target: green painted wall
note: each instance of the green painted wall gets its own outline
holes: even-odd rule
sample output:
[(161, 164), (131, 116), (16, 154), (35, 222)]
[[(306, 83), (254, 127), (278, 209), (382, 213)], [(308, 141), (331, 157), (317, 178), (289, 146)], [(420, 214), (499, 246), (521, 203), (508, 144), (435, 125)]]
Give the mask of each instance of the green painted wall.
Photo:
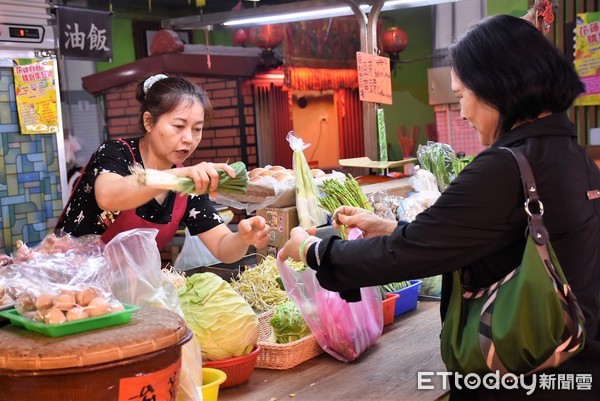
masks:
[(130, 63), (135, 61), (135, 52), (133, 44), (133, 36), (131, 20), (132, 19), (120, 17), (114, 17), (112, 21), (113, 57), (112, 62), (100, 62), (96, 63), (96, 68), (97, 72), (101, 72), (107, 70), (126, 64)]
[(487, 15), (505, 14), (509, 14), (520, 17), (524, 15), (528, 10), (530, 1), (526, 0), (487, 0)]
[(398, 160), (403, 157), (398, 143), (397, 134), (400, 126), (419, 125), (423, 142), (425, 138), (425, 126), (436, 121), (433, 109), (428, 103), (427, 69), (432, 67), (432, 60), (428, 57), (432, 55), (431, 7), (419, 7), (410, 9), (382, 14), (385, 28), (397, 26), (406, 32), (408, 40), (408, 44), (405, 50), (400, 53), (400, 63), (392, 74), (393, 105), (382, 105), (385, 115), (386, 129), (388, 140), (388, 160)]

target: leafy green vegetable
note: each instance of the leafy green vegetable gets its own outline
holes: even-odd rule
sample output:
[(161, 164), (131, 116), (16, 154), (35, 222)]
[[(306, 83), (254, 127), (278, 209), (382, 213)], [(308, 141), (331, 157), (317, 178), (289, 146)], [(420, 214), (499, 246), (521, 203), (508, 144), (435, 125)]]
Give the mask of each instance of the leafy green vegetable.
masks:
[[(170, 190), (183, 193), (190, 194), (196, 193), (195, 184), (191, 178), (187, 177), (178, 176), (164, 171), (152, 169), (145, 169), (137, 164), (131, 171), (138, 176), (138, 182), (142, 185), (160, 189)], [(219, 182), (216, 192), (239, 194), (246, 194), (247, 186), (249, 179), (245, 164), (240, 161), (230, 164), (236, 174), (235, 178), (230, 177), (224, 170), (218, 168)]]
[(288, 343), (297, 340), (310, 334), (311, 332), (299, 310), (292, 301), (288, 301), (277, 307), (269, 322), (273, 328), (273, 333), (277, 344), (278, 343)]
[(185, 287), (180, 288), (178, 292), (184, 317), (187, 325), (196, 336), (200, 343), (203, 358), (207, 360), (218, 360), (245, 355), (251, 352), (258, 340), (259, 332), (259, 324), (258, 317), (244, 298), (233, 290), (229, 283), (214, 273), (207, 272), (194, 274), (186, 278)]
[(399, 290), (410, 286), (411, 285), (410, 281), (406, 280), (408, 281), (395, 282), (386, 284), (381, 286), (384, 291), (387, 292), (394, 292)]
[(428, 141), (426, 145), (419, 145), (417, 151), (417, 157), (422, 168), (423, 168), (429, 171), (435, 176), (439, 191), (442, 192), (445, 190), (456, 175), (453, 166), (453, 161), (456, 157), (453, 150), (450, 145), (444, 143)]

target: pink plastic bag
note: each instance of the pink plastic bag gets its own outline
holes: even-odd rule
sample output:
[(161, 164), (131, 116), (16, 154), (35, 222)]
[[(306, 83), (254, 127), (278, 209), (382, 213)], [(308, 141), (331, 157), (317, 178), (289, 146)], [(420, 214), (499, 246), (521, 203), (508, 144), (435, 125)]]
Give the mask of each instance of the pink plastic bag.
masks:
[(306, 322), (323, 350), (339, 360), (345, 362), (353, 361), (369, 348), (376, 343), (381, 336), (383, 327), (382, 297), (378, 287), (361, 288), (361, 301), (348, 303), (340, 297), (338, 293), (329, 291), (320, 286), (316, 277), (316, 272), (308, 267), (302, 271), (296, 271), (288, 266), (282, 259), (277, 257), (277, 266), (285, 288), (289, 296), (299, 309)]

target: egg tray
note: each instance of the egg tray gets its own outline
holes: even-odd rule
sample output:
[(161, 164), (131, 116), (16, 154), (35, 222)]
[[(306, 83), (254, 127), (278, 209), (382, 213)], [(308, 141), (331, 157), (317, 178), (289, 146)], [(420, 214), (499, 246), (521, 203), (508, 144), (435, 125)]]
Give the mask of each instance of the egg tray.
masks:
[(18, 314), (17, 309), (12, 309), (0, 311), (0, 315), (10, 321), (12, 325), (25, 328), (27, 330), (52, 337), (59, 337), (123, 324), (129, 322), (132, 312), (139, 310), (139, 306), (124, 304), (124, 310), (93, 317), (84, 318), (84, 319), (56, 324), (47, 324), (29, 319)]

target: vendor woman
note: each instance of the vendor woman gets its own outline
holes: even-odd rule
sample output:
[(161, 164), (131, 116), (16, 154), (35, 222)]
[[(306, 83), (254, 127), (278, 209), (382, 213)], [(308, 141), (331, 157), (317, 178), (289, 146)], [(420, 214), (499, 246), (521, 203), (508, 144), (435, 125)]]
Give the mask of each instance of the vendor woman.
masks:
[[(258, 216), (241, 220), (235, 233), (229, 229), (210, 202), (207, 194), (216, 190), (218, 183), (218, 169), (223, 170), (232, 177), (236, 176), (233, 169), (225, 163), (203, 162), (185, 167), (181, 166), (194, 152), (202, 138), (203, 127), (211, 114), (212, 107), (205, 91), (184, 78), (159, 74), (147, 78), (138, 85), (136, 96), (141, 104), (140, 122), (144, 135), (132, 139), (110, 140), (102, 144), (90, 159), (57, 225), (57, 231), (75, 236), (98, 233), (106, 243), (123, 231), (139, 228), (158, 228), (157, 244), (160, 249), (172, 239), (181, 224), (187, 227), (191, 235), (197, 235), (216, 258), (227, 263), (235, 262), (245, 255), (250, 244), (260, 248), (266, 246), (268, 226), (263, 218)], [(197, 192), (205, 195), (184, 195), (140, 185), (137, 176), (130, 171), (133, 165), (160, 170), (193, 179)]]

